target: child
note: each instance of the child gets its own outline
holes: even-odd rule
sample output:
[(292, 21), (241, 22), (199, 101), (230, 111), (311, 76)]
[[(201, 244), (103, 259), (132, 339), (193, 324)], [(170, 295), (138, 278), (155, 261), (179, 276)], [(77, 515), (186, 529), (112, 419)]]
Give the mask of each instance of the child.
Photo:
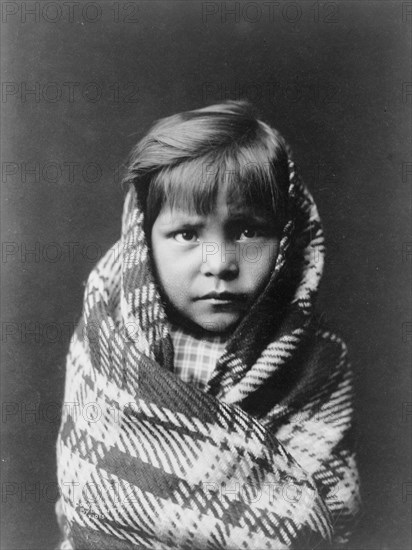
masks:
[(61, 497), (56, 508), (66, 539), (60, 548), (91, 549), (262, 549), (335, 547), (346, 542), (359, 506), (357, 470), (351, 442), (351, 374), (343, 342), (317, 324), (312, 308), (322, 272), (324, 250), (322, 229), (314, 201), (299, 178), (281, 135), (256, 118), (246, 102), (229, 102), (161, 119), (134, 148), (125, 181), (128, 191), (124, 207), (120, 246), (113, 247), (91, 273), (86, 287), (83, 315), (72, 341), (67, 363), (65, 403), (75, 404), (64, 410), (58, 443), (58, 474)]

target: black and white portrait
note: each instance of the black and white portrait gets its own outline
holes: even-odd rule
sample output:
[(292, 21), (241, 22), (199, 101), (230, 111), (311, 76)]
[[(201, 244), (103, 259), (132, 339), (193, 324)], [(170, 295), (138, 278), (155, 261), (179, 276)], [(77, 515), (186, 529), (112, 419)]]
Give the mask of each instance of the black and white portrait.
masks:
[(2, 547), (6, 550), (111, 550), (290, 549), (404, 550), (411, 544), (411, 276), (412, 2), (395, 1), (239, 1), (131, 0), (61, 1), (2, 1), (2, 158), (1, 162), (2, 232)]

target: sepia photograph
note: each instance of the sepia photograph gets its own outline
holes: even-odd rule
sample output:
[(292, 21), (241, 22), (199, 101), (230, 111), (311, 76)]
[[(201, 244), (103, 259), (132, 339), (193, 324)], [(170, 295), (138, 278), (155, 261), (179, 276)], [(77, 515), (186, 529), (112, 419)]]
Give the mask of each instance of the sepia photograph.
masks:
[(1, 1), (1, 470), (1, 550), (408, 550), (412, 543), (412, 109), (412, 2), (397, 0), (204, 1), (200, 0)]

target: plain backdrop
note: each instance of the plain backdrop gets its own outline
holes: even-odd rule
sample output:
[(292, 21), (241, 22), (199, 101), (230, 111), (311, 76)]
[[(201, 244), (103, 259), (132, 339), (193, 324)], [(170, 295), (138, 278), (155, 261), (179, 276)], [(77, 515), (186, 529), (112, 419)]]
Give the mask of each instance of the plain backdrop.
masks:
[(84, 283), (97, 258), (119, 238), (123, 195), (117, 175), (131, 148), (156, 118), (229, 99), (250, 98), (263, 118), (279, 130), (291, 144), (299, 167), (316, 199), (325, 227), (328, 255), (319, 304), (330, 324), (347, 341), (356, 373), (357, 446), (364, 504), (363, 518), (351, 548), (398, 550), (409, 548), (412, 492), (411, 459), (411, 295), (410, 286), (412, 243), (410, 219), (411, 181), (411, 4), (407, 2), (354, 1), (326, 2), (212, 2), (162, 1), (116, 2), (99, 0), (77, 6), (72, 2), (2, 2), (2, 188), (2, 467), (3, 549), (53, 549), (59, 536), (53, 508), (56, 494), (55, 448), (64, 384), (64, 360), (73, 326), (81, 312)]

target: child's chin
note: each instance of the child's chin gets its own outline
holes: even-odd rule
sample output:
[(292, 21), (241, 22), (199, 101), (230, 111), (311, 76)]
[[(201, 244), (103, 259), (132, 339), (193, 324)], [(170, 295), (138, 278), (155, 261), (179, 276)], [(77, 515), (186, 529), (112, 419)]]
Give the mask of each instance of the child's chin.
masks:
[(199, 327), (208, 332), (216, 334), (222, 334), (227, 333), (231, 331), (236, 327), (240, 320), (240, 316), (233, 314), (223, 314), (219, 315), (215, 315), (211, 318), (205, 319), (197, 319), (196, 323)]
[(207, 333), (217, 335), (221, 335), (230, 334), (236, 327), (244, 316), (240, 311), (222, 312), (202, 312), (198, 312), (184, 315), (177, 310), (172, 308), (168, 310), (168, 318), (177, 325), (185, 328), (189, 331), (195, 333)]

